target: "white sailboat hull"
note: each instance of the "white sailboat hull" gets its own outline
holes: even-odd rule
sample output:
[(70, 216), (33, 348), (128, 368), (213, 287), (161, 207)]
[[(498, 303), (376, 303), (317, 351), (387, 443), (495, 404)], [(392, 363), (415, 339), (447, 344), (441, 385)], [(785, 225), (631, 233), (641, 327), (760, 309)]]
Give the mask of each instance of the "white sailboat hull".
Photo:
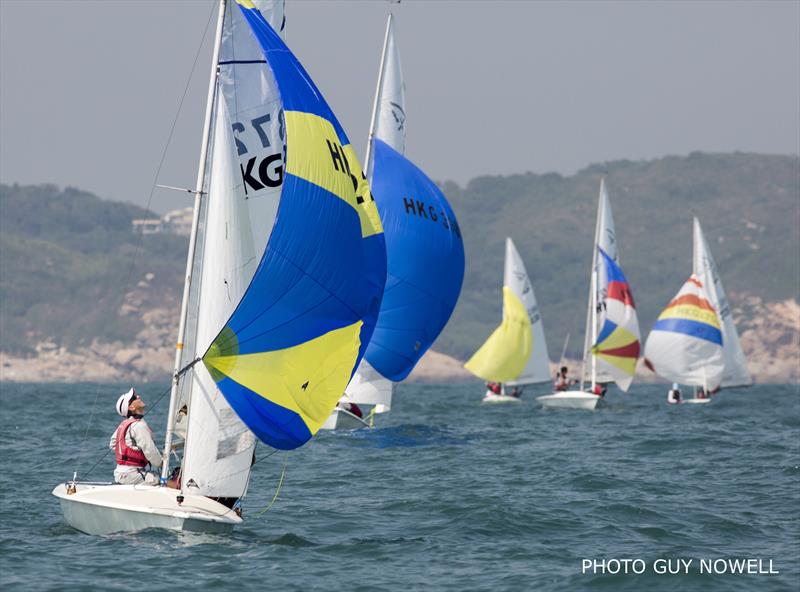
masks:
[(91, 535), (104, 535), (123, 532), (135, 532), (151, 528), (159, 528), (181, 531), (227, 533), (243, 521), (233, 510), (207, 497), (184, 493), (182, 503), (178, 503), (179, 490), (147, 485), (109, 485), (77, 484), (75, 493), (68, 494), (67, 484), (61, 483), (51, 493), (59, 499), (66, 522), (75, 529)]
[(481, 403), (487, 404), (506, 403), (516, 403), (520, 402), (520, 397), (513, 397), (508, 395), (496, 394), (489, 390), (487, 390), (485, 395)]
[(563, 408), (572, 409), (593, 410), (603, 404), (603, 399), (597, 395), (583, 391), (565, 391), (554, 393), (550, 395), (541, 396), (536, 398), (544, 408)]
[(363, 419), (344, 409), (339, 408), (335, 408), (320, 429), (325, 430), (350, 430), (370, 427), (368, 423)]
[(688, 404), (703, 404), (710, 403), (712, 399), (708, 398), (694, 398), (690, 399), (685, 399), (681, 402), (683, 403)]

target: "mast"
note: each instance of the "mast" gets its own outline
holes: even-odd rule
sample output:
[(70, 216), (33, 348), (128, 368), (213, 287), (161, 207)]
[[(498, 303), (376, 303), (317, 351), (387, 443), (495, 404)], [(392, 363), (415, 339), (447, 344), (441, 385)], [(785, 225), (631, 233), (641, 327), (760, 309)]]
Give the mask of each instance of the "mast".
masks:
[(373, 103), (372, 115), (368, 138), (368, 142), (364, 162), (364, 174), (370, 176), (369, 164), (371, 160), (372, 147), (376, 124), (379, 111), (378, 110), (382, 93), (385, 70), (386, 56), (393, 17), (392, 13), (389, 12), (386, 29), (384, 43), (381, 55), (381, 60), (375, 96)]
[[(597, 301), (596, 297), (597, 287), (597, 252), (600, 234), (601, 222), (604, 212), (602, 211), (603, 203), (601, 198), (604, 184), (604, 177), (601, 177), (601, 184), (600, 193), (598, 199), (598, 206), (592, 256), (592, 263), (590, 281), (590, 294), (588, 300), (586, 319), (586, 324), (584, 334), (584, 349), (581, 367), (581, 390), (584, 390), (585, 374), (585, 369), (587, 358), (590, 354), (590, 347), (596, 340), (596, 305)], [(594, 388), (596, 377), (596, 360), (592, 355), (592, 388)], [(591, 322), (591, 333), (588, 331)]]
[[(597, 239), (595, 242), (595, 253), (593, 259), (594, 262), (591, 281), (592, 290), (591, 307), (591, 342), (592, 344), (596, 343), (597, 337), (597, 253), (596, 249)], [(596, 357), (592, 353), (591, 357), (592, 377), (591, 384), (593, 393), (596, 383), (597, 374)]]
[(204, 188), (208, 149), (218, 70), (218, 63), (226, 4), (226, 0), (219, 0), (219, 10), (213, 50), (206, 108), (195, 193), (192, 223), (186, 269), (184, 289), (182, 298), (173, 374), (166, 430), (161, 476), (161, 485), (165, 485), (169, 470), (169, 458), (174, 430), (174, 420), (180, 376), (182, 354), (186, 329), (186, 322), (188, 314), (188, 304), (191, 287), (201, 202)]

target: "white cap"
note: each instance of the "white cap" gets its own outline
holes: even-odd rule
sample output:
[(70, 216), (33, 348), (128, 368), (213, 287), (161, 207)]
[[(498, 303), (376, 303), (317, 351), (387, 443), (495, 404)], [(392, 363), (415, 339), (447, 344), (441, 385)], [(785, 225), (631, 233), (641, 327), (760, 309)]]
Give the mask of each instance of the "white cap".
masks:
[(128, 413), (128, 409), (130, 404), (131, 399), (136, 395), (135, 389), (132, 386), (131, 389), (119, 397), (116, 404), (116, 409), (117, 413), (123, 417), (127, 417)]

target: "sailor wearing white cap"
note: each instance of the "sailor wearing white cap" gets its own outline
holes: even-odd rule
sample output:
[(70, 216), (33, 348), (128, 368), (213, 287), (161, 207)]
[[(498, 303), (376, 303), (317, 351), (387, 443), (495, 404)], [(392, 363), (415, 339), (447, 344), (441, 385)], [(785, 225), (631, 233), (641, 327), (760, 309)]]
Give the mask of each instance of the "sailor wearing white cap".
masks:
[[(115, 482), (121, 484), (132, 484), (145, 483), (154, 485), (159, 482), (157, 469), (161, 466), (162, 458), (153, 439), (152, 432), (143, 417), (145, 403), (132, 387), (131, 389), (119, 397), (116, 404), (116, 412), (124, 418), (112, 435), (108, 446), (114, 450), (117, 465), (114, 474)], [(148, 464), (157, 471), (151, 471), (146, 469)]]

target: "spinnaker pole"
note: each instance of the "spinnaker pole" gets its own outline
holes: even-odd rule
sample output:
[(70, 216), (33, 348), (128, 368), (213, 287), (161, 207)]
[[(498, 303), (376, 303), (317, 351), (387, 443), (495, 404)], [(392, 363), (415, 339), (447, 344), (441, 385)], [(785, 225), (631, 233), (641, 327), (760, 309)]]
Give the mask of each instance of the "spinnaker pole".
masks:
[(204, 192), (205, 176), (217, 78), (219, 57), (226, 4), (226, 0), (219, 0), (219, 9), (212, 57), (206, 109), (204, 121), (200, 158), (196, 183), (193, 216), (187, 260), (184, 289), (182, 299), (171, 389), (161, 473), (161, 485), (165, 485), (169, 470), (169, 458), (171, 453), (179, 382), (188, 311), (188, 305), (191, 288), (202, 196)]

